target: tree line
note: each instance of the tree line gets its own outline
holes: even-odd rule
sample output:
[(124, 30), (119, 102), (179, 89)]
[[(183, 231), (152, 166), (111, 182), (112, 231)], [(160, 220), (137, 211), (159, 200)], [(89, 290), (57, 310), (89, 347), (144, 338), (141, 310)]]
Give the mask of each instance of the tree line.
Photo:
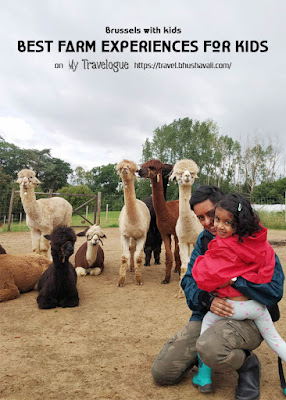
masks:
[[(210, 184), (218, 185), (225, 193), (236, 191), (242, 192), (254, 202), (258, 202), (271, 198), (273, 203), (283, 203), (286, 184), (286, 177), (277, 174), (281, 154), (278, 143), (274, 146), (270, 141), (266, 146), (262, 138), (254, 137), (251, 143), (247, 143), (243, 146), (241, 142), (227, 136), (220, 135), (218, 127), (213, 120), (200, 121), (187, 118), (175, 120), (170, 124), (159, 127), (154, 130), (152, 138), (146, 140), (142, 147), (142, 160), (132, 160), (140, 164), (152, 158), (157, 158), (166, 163), (173, 164), (180, 159), (187, 158), (195, 160), (200, 169), (197, 185)], [(50, 189), (54, 192), (95, 194), (102, 191), (102, 208), (108, 203), (109, 209), (120, 210), (123, 204), (123, 192), (121, 183), (115, 169), (116, 164), (109, 164), (95, 167), (87, 171), (79, 165), (73, 170), (69, 163), (51, 156), (51, 150), (22, 149), (15, 145), (6, 141), (0, 135), (0, 217), (8, 212), (2, 208), (8, 206), (12, 188), (17, 188), (15, 182), (18, 171), (24, 168), (34, 169), (41, 183), (39, 190), (46, 192)], [(150, 182), (141, 180), (135, 182), (137, 198), (142, 199), (151, 193)], [(174, 183), (170, 183), (167, 193), (169, 200), (178, 198), (178, 186)], [(84, 201), (78, 197), (68, 197), (74, 208)]]

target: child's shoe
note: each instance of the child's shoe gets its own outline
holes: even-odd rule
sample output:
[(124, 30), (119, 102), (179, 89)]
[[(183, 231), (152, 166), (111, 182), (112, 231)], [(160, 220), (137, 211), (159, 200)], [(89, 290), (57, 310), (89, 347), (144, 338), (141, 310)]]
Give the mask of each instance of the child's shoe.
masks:
[(200, 392), (204, 393), (208, 393), (212, 392), (212, 382), (211, 377), (212, 369), (202, 362), (198, 355), (198, 369), (199, 367), (198, 373), (194, 375), (193, 379), (193, 383), (195, 387), (199, 389)]

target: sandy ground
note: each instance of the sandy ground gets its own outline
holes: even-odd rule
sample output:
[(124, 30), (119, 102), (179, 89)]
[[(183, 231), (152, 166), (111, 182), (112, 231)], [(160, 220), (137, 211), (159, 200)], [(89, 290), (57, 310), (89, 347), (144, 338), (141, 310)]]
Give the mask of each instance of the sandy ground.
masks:
[[(120, 238), (118, 228), (104, 229), (107, 236), (104, 247), (106, 261), (104, 272), (99, 276), (87, 276), (78, 278), (78, 288), (80, 299), (80, 307), (68, 309), (39, 310), (36, 302), (37, 292), (24, 293), (17, 299), (0, 304), (0, 347), (0, 399), (11, 400), (48, 400), (56, 399), (141, 400), (215, 399), (228, 400), (234, 398), (234, 391), (237, 380), (237, 373), (230, 371), (224, 374), (214, 372), (213, 377), (215, 393), (207, 396), (199, 393), (191, 384), (195, 369), (178, 385), (170, 387), (159, 387), (154, 384), (150, 372), (153, 361), (165, 342), (189, 320), (190, 312), (184, 299), (178, 299), (174, 297), (178, 290), (178, 276), (173, 273), (170, 284), (161, 286), (160, 282), (164, 276), (164, 262), (159, 266), (144, 267), (142, 273), (144, 285), (140, 288), (134, 284), (134, 274), (129, 272), (125, 288), (118, 288), (117, 283), (120, 264)], [(261, 391), (261, 400), (277, 399), (284, 398), (280, 387), (277, 369), (277, 358), (264, 342), (256, 352), (262, 364)], [(1, 233), (0, 242), (8, 253), (27, 253), (31, 248), (30, 233)], [(280, 303), (281, 317), (275, 326), (286, 340), (286, 302), (284, 298)], [(286, 240), (286, 231), (269, 231), (269, 240)], [(274, 246), (282, 264), (286, 268), (286, 246)], [(79, 238), (76, 244), (76, 249), (83, 242), (84, 238)]]

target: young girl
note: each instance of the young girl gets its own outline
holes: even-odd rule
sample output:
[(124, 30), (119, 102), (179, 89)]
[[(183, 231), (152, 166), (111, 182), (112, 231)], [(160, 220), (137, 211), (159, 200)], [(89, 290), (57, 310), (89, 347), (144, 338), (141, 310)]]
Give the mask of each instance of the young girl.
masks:
[[(208, 250), (204, 256), (199, 256), (194, 265), (192, 272), (199, 288), (205, 291), (212, 292), (216, 295), (227, 299), (233, 306), (234, 315), (230, 318), (241, 320), (253, 319), (266, 342), (282, 360), (286, 363), (286, 344), (276, 330), (268, 310), (264, 305), (254, 300), (250, 300), (232, 286), (239, 275), (251, 282), (259, 284), (270, 282), (273, 274), (275, 262), (275, 253), (267, 239), (267, 229), (260, 225), (258, 216), (253, 210), (248, 200), (239, 194), (232, 194), (224, 197), (216, 206), (214, 224), (217, 233), (216, 238), (209, 243)], [(199, 372), (193, 377), (193, 383), (201, 388), (211, 383), (211, 369), (199, 360)], [(205, 316), (202, 322), (201, 334), (214, 323), (223, 318), (209, 311)]]

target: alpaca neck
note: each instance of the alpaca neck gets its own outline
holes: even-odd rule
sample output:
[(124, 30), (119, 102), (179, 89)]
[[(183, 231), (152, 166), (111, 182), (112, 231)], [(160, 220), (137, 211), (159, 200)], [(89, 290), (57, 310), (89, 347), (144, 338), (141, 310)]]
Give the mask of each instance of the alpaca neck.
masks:
[(68, 267), (69, 263), (69, 258), (64, 256), (63, 254), (59, 254), (58, 250), (55, 250), (51, 249), (52, 259), (53, 257), (53, 262), (55, 266), (56, 269), (64, 269)]
[(191, 196), (191, 186), (187, 186), (180, 184), (179, 187), (179, 215), (181, 216), (188, 215), (190, 212), (190, 203), (189, 203)]
[(94, 245), (90, 243), (87, 244), (86, 259), (89, 266), (90, 266), (95, 262), (97, 255), (98, 249), (98, 245)]
[(33, 187), (26, 190), (21, 185), (20, 188), (20, 195), (22, 203), (24, 209), (26, 214), (30, 216), (32, 215), (34, 219), (40, 216), (39, 207), (38, 203), (37, 203), (35, 194), (34, 189)]
[(126, 212), (130, 221), (132, 222), (136, 222), (137, 221), (137, 217), (136, 208), (137, 210), (136, 197), (134, 184), (134, 180), (124, 180), (123, 178), (124, 192), (124, 199), (126, 208)]
[(153, 204), (156, 214), (156, 215), (160, 215), (165, 214), (166, 210), (166, 202), (164, 196), (163, 185), (162, 174), (159, 174), (153, 178), (152, 179), (152, 196)]
[(163, 188), (164, 198), (166, 201), (167, 188), (169, 180), (168, 178), (164, 177), (163, 178)]

